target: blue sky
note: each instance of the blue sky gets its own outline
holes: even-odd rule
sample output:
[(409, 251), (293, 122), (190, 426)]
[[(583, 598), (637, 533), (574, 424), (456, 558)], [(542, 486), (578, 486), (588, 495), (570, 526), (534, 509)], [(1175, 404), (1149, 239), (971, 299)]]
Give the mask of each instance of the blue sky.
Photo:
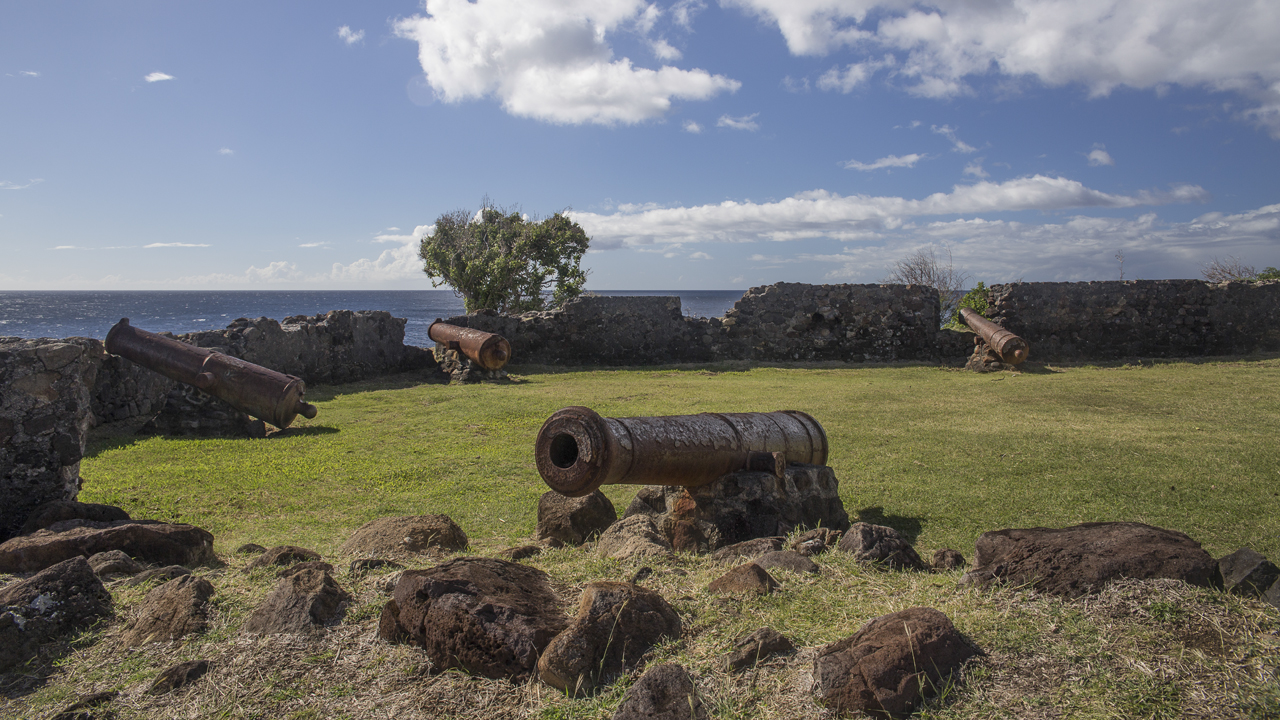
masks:
[(733, 289), (777, 282), (879, 282), (898, 259), (927, 246), (947, 255), (976, 282), (1117, 279), (1142, 279), (1196, 277), (1210, 259), (1232, 257), (1259, 268), (1280, 265), (1280, 6), (1273, 0), (1054, 1), (690, 0), (460, 0), (266, 3), (227, 2), (7, 2), (0, 9), (0, 289), (429, 289), (416, 256), (417, 242), (444, 211), (477, 208), (484, 197), (538, 216), (568, 209), (593, 239), (585, 262), (593, 289)]

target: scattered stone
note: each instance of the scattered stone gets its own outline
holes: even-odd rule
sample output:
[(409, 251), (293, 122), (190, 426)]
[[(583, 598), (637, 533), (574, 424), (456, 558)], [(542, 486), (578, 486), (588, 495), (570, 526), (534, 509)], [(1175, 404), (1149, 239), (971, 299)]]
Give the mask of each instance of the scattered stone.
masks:
[(1029, 586), (1041, 593), (1072, 597), (1098, 592), (1111, 580), (1123, 577), (1136, 579), (1169, 578), (1204, 587), (1220, 586), (1221, 580), (1217, 562), (1194, 540), (1182, 533), (1133, 522), (1084, 523), (1061, 529), (1038, 528), (1001, 530), (985, 533), (977, 539), (974, 568), (961, 579), (961, 584), (983, 586), (999, 581)]
[(762, 595), (769, 594), (778, 587), (778, 583), (769, 573), (754, 562), (749, 562), (732, 569), (722, 576), (711, 583), (708, 587), (708, 592), (724, 594), (755, 594)]
[(852, 525), (844, 534), (837, 546), (839, 550), (850, 553), (860, 562), (879, 565), (896, 570), (923, 570), (928, 569), (912, 546), (894, 528), (859, 522)]
[(793, 550), (805, 556), (811, 556), (820, 554), (837, 545), (843, 533), (829, 528), (820, 527), (800, 534), (796, 537), (791, 546)]
[(1262, 599), (1278, 609), (1280, 609), (1280, 579), (1272, 584), (1269, 590), (1264, 594)]
[(500, 551), (499, 556), (507, 560), (516, 561), (539, 555), (543, 552), (543, 547), (538, 545), (523, 545), (510, 547)]
[(281, 570), (277, 574), (277, 578), (286, 578), (305, 570), (317, 570), (331, 574), (334, 572), (334, 567), (329, 563), (317, 560), (300, 562)]
[(259, 568), (275, 565), (286, 566), (301, 562), (319, 561), (321, 557), (318, 552), (305, 548), (288, 545), (280, 545), (266, 550), (248, 564), (245, 568), (246, 572)]
[(43, 504), (33, 511), (17, 534), (27, 535), (60, 522), (80, 519), (101, 522), (127, 521), (131, 519), (128, 513), (120, 508), (111, 505), (83, 503), (71, 500), (58, 500)]
[(755, 564), (766, 570), (777, 568), (788, 570), (797, 573), (810, 573), (815, 574), (820, 571), (819, 566), (807, 557), (795, 551), (776, 551), (768, 553), (754, 560)]
[(181, 688), (195, 681), (204, 675), (208, 671), (210, 664), (208, 660), (195, 660), (173, 666), (162, 672), (147, 690), (147, 694), (154, 695), (163, 695)]
[(427, 552), (433, 548), (456, 551), (464, 550), (468, 545), (468, 538), (461, 528), (448, 516), (440, 514), (416, 516), (398, 516), (378, 518), (359, 527), (339, 550), (339, 554), (348, 555), (361, 553), (375, 555), (418, 554)]
[(136, 647), (150, 642), (175, 640), (184, 636), (204, 632), (207, 626), (209, 610), (208, 599), (214, 595), (214, 587), (207, 579), (188, 574), (174, 579), (150, 591), (143, 601), (135, 617), (127, 626), (121, 638), (124, 647)]
[(650, 577), (653, 573), (652, 567), (644, 566), (636, 570), (631, 577), (629, 581), (632, 584), (638, 585), (642, 582)]
[(235, 550), (236, 554), (260, 554), (268, 550), (264, 546), (253, 543), (247, 543), (241, 545)]
[(931, 608), (917, 607), (875, 618), (852, 636), (825, 646), (819, 650), (814, 662), (815, 691), (819, 700), (829, 709), (840, 715), (860, 712), (904, 716), (913, 711), (924, 696), (936, 692), (946, 678), (965, 661), (977, 653), (943, 613)]
[(0, 573), (35, 572), (76, 556), (87, 557), (110, 550), (119, 550), (139, 561), (161, 565), (204, 565), (218, 562), (212, 548), (213, 536), (203, 529), (188, 524), (172, 524), (138, 520), (104, 522), (87, 520), (70, 520), (56, 523), (32, 534), (13, 538), (0, 545)]
[(966, 561), (961, 553), (953, 549), (946, 548), (935, 551), (933, 556), (931, 565), (933, 570), (941, 572), (951, 571), (957, 569), (962, 568), (966, 565)]
[(550, 642), (537, 662), (538, 676), (546, 684), (575, 696), (590, 693), (626, 668), (634, 667), (652, 646), (667, 638), (678, 638), (682, 631), (682, 624), (675, 610), (656, 592), (630, 583), (599, 581), (587, 584), (579, 603), (577, 614), (565, 629)]
[(733, 650), (725, 657), (725, 666), (729, 672), (735, 672), (756, 665), (758, 662), (774, 655), (789, 655), (797, 651), (793, 642), (770, 627), (763, 627), (737, 641)]
[(122, 586), (129, 587), (139, 585), (154, 580), (158, 580), (162, 582), (167, 582), (178, 577), (191, 574), (191, 572), (188, 568), (178, 565), (172, 565), (164, 567), (152, 569), (144, 571), (126, 580), (122, 581)]
[(793, 464), (786, 467), (783, 479), (766, 472), (742, 471), (728, 474), (700, 487), (658, 486), (642, 489), (627, 510), (626, 517), (645, 515), (653, 517), (656, 525), (666, 531), (684, 527), (681, 522), (692, 523), (712, 550), (751, 539), (786, 535), (798, 527), (822, 527), (840, 530), (849, 527), (849, 519), (839, 495), (839, 483), (832, 469), (825, 466)]
[(109, 691), (91, 694), (80, 699), (65, 708), (52, 718), (55, 720), (104, 720), (115, 715), (109, 711), (102, 711), (98, 709), (114, 700), (118, 696), (118, 692)]
[(1263, 597), (1280, 577), (1280, 568), (1263, 556), (1250, 548), (1240, 548), (1239, 550), (1218, 560), (1218, 565), (1222, 576), (1224, 589), (1234, 594), (1249, 597)]
[(603, 557), (620, 560), (671, 555), (672, 549), (670, 543), (648, 515), (635, 515), (616, 522), (601, 534), (596, 544), (596, 553)]
[(974, 340), (975, 344), (973, 352), (965, 364), (965, 369), (972, 372), (984, 373), (1006, 371), (1017, 371), (1019, 367), (1004, 362), (1002, 357), (992, 348), (987, 345), (981, 338), (975, 335)]
[(691, 677), (684, 667), (676, 663), (662, 663), (649, 668), (625, 694), (611, 720), (706, 720), (710, 717)]
[(529, 676), (547, 644), (569, 623), (559, 608), (560, 600), (552, 588), (545, 573), (530, 566), (492, 558), (466, 557), (457, 558), (425, 570), (404, 570), (379, 622), (379, 636), (388, 641), (407, 639), (425, 649), (435, 669), (458, 668), (483, 677), (519, 679)]
[(698, 524), (690, 520), (666, 518), (666, 525), (664, 529), (664, 535), (669, 538), (674, 551), (698, 554), (704, 554), (710, 550), (710, 542), (706, 535)]
[(46, 569), (27, 579), (14, 582), (0, 589), (0, 672), (9, 670), (37, 655), (41, 645), (90, 625), (99, 618), (109, 616), (112, 611), (112, 597), (83, 557), (74, 557)]
[(97, 553), (87, 559), (95, 573), (101, 577), (112, 575), (135, 575), (143, 570), (142, 566), (125, 553), (119, 550), (111, 550)]
[(753, 559), (767, 553), (781, 550), (784, 538), (779, 537), (764, 537), (741, 542), (721, 548), (712, 555), (712, 560), (719, 562), (731, 561), (743, 558), (748, 559)]
[(242, 631), (246, 633), (270, 634), (289, 633), (311, 633), (322, 627), (338, 623), (352, 597), (338, 585), (328, 573), (318, 569), (305, 569), (293, 575), (280, 579), (275, 587), (244, 624)]
[(579, 546), (601, 534), (618, 519), (615, 507), (605, 495), (598, 490), (583, 497), (571, 498), (554, 491), (545, 492), (538, 502), (536, 538), (540, 540), (556, 539), (567, 545)]
[(359, 574), (374, 570), (386, 568), (398, 569), (404, 567), (401, 564), (391, 560), (380, 558), (365, 558), (354, 560), (350, 563), (349, 570), (350, 574)]

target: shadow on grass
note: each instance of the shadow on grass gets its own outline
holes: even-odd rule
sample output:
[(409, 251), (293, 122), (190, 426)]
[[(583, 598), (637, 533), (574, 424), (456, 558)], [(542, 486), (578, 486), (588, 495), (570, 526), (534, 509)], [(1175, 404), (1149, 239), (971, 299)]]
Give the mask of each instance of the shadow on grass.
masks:
[(305, 427), (293, 427), (274, 431), (267, 435), (267, 439), (287, 437), (310, 436), (333, 434), (340, 432), (338, 428), (326, 426), (307, 426)]
[(857, 521), (864, 522), (871, 524), (891, 527), (901, 533), (907, 542), (914, 544), (923, 527), (923, 520), (919, 518), (885, 514), (883, 506), (868, 506), (857, 511)]

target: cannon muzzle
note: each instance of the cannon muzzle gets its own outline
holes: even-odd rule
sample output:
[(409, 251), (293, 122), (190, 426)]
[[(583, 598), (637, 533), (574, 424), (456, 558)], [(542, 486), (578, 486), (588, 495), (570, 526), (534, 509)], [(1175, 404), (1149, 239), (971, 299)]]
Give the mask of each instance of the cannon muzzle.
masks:
[(304, 402), (305, 382), (299, 378), (285, 374), (217, 352), (194, 346), (131, 326), (125, 317), (109, 331), (105, 343), (106, 350), (176, 381), (191, 385), (223, 400), (236, 409), (283, 429), (288, 427), (298, 414), (314, 419), (318, 411), (314, 405)]
[(452, 350), (459, 351), (486, 370), (495, 371), (506, 365), (512, 354), (511, 344), (502, 336), (475, 329), (457, 326), (445, 323), (438, 319), (428, 327), (428, 335), (430, 339)]
[(980, 314), (969, 308), (960, 308), (959, 312), (960, 320), (981, 337), (985, 343), (997, 353), (1005, 363), (1012, 365), (1018, 365), (1025, 361), (1029, 354), (1029, 344), (1024, 340), (1010, 331), (985, 318)]
[(767, 471), (781, 477), (788, 463), (826, 464), (828, 447), (825, 431), (813, 417), (797, 410), (754, 413), (706, 413), (685, 416), (605, 418), (587, 407), (567, 407), (556, 412), (543, 424), (535, 443), (536, 467), (547, 485), (561, 494), (572, 497), (586, 496), (605, 484), (670, 485), (690, 487), (705, 485), (728, 473), (746, 469)]

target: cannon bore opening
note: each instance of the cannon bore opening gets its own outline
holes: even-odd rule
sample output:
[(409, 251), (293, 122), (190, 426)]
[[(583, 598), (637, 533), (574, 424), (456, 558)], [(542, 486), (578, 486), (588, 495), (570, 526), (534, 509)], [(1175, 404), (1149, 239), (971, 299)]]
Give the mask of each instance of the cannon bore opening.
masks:
[(577, 462), (579, 451), (577, 440), (571, 434), (563, 433), (557, 435), (552, 439), (549, 450), (549, 458), (556, 467), (563, 469), (571, 468)]

